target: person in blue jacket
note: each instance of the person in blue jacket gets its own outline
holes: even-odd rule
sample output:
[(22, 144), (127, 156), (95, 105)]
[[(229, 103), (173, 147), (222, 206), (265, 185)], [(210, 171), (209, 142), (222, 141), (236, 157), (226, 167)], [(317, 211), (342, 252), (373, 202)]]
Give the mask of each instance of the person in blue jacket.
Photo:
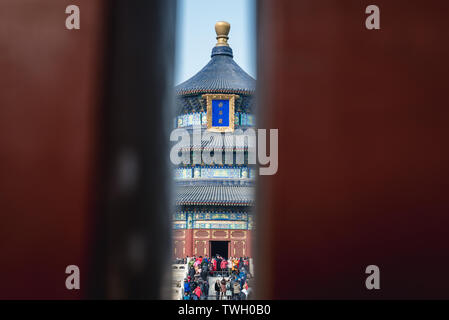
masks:
[(190, 293), (190, 285), (188, 281), (186, 280), (188, 279), (184, 279), (184, 292), (188, 294)]
[(243, 289), (243, 285), (245, 284), (247, 278), (246, 273), (243, 267), (240, 272), (238, 277), (240, 282), (240, 288)]

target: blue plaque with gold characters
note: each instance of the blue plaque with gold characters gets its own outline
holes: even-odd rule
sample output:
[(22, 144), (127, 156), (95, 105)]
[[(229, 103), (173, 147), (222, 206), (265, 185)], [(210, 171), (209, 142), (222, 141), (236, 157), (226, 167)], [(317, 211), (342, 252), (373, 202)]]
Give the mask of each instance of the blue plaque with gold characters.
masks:
[(229, 100), (223, 100), (213, 99), (212, 102), (212, 126), (217, 127), (229, 127)]
[(229, 132), (234, 131), (235, 120), (234, 119), (234, 109), (235, 98), (239, 96), (232, 94), (206, 94), (202, 96), (207, 99), (207, 126), (208, 130), (212, 131), (223, 132)]

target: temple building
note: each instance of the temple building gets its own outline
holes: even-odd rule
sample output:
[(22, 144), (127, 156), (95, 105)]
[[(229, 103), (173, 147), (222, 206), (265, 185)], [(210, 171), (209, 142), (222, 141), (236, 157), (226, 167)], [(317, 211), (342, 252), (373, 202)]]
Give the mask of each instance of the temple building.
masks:
[[(207, 65), (194, 76), (176, 87), (176, 118), (174, 122), (175, 128), (183, 128), (192, 133), (200, 128), (202, 135), (213, 132), (222, 136), (223, 144), (216, 139), (204, 140), (198, 145), (191, 142), (190, 149), (190, 164), (180, 164), (175, 169), (176, 197), (176, 211), (173, 216), (173, 257), (178, 258), (195, 255), (200, 256), (219, 254), (224, 257), (252, 257), (250, 236), (254, 229), (252, 210), (254, 203), (254, 190), (255, 168), (248, 164), (248, 153), (251, 147), (235, 145), (237, 135), (255, 126), (254, 111), (256, 81), (238, 66), (233, 59), (233, 52), (228, 43), (228, 37), (230, 26), (228, 22), (217, 22), (215, 29), (217, 36), (217, 44), (212, 50), (211, 59)], [(198, 152), (209, 152), (213, 157), (218, 150), (222, 150), (224, 160), (206, 164), (200, 156), (200, 162), (192, 160)], [(233, 158), (232, 164), (225, 164), (225, 150)], [(244, 161), (237, 161), (238, 157), (243, 157)]]

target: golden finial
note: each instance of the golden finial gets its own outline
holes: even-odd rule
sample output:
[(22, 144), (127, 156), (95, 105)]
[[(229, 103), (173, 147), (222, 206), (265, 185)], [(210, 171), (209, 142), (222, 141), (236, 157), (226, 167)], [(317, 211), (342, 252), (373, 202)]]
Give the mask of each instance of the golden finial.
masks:
[(228, 35), (230, 30), (230, 25), (228, 22), (222, 21), (218, 21), (215, 25), (215, 30), (217, 35), (216, 40), (217, 38), (217, 42), (216, 46), (229, 46), (227, 42), (228, 38), (229, 39)]

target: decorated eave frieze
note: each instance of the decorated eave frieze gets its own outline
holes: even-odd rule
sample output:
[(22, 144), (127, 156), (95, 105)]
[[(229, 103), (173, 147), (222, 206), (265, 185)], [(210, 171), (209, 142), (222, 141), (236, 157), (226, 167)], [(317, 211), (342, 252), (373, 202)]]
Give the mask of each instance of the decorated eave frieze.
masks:
[(174, 229), (229, 229), (252, 230), (254, 229), (254, 219), (252, 215), (248, 213), (201, 212), (202, 213), (189, 211), (187, 212), (179, 212), (174, 215), (172, 224)]
[(176, 168), (174, 172), (175, 181), (189, 181), (208, 180), (212, 181), (223, 180), (238, 180), (236, 181), (254, 180), (256, 173), (255, 169), (245, 165), (239, 166), (206, 166), (196, 165), (194, 166), (189, 166)]
[[(204, 128), (208, 128), (208, 117), (207, 112), (194, 112), (190, 113), (182, 114), (176, 117), (174, 123), (174, 128), (192, 128), (195, 126), (199, 126), (204, 129)], [(233, 121), (235, 128), (240, 127), (246, 128), (247, 127), (255, 127), (255, 120), (254, 116), (250, 113), (242, 112), (234, 112)]]
[(188, 219), (197, 220), (224, 220), (247, 221), (252, 216), (248, 212), (222, 211), (193, 211), (190, 210), (186, 211), (182, 211), (176, 212), (173, 216), (173, 221), (183, 221)]

